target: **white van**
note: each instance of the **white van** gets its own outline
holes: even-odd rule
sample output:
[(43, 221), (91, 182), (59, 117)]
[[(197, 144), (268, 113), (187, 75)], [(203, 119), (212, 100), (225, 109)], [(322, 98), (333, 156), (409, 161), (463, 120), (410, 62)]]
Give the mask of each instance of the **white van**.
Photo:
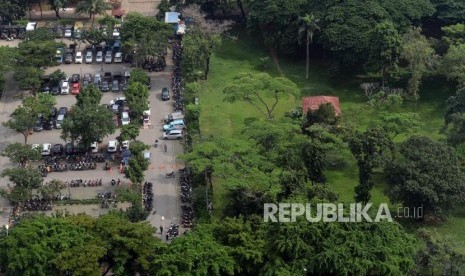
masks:
[(117, 141), (113, 140), (112, 140), (108, 142), (107, 151), (107, 152), (112, 153), (116, 152), (117, 151), (117, 147), (118, 145)]

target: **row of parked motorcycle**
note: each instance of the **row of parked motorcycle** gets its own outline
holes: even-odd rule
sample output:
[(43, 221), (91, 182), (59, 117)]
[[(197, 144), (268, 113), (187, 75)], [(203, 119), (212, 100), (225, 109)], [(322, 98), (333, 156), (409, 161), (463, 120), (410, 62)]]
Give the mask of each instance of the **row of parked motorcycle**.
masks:
[(180, 177), (181, 195), (181, 209), (182, 211), (181, 222), (185, 228), (192, 227), (193, 217), (194, 219), (194, 214), (192, 206), (192, 191), (191, 178), (189, 169), (185, 168), (179, 170)]
[(143, 204), (145, 211), (150, 212), (153, 210), (153, 202), (154, 198), (153, 187), (153, 183), (149, 182), (146, 181), (143, 186)]

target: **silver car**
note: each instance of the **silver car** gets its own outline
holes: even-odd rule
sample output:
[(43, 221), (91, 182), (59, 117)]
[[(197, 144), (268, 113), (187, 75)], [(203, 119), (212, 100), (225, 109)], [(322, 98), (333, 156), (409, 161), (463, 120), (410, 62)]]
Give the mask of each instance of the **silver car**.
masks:
[(112, 61), (112, 55), (111, 51), (107, 51), (105, 57), (105, 63), (111, 63)]
[(103, 61), (103, 53), (102, 51), (98, 51), (96, 57), (96, 62), (98, 63), (102, 63)]
[(93, 59), (93, 56), (92, 51), (88, 51), (86, 52), (85, 61), (87, 63), (92, 63)]

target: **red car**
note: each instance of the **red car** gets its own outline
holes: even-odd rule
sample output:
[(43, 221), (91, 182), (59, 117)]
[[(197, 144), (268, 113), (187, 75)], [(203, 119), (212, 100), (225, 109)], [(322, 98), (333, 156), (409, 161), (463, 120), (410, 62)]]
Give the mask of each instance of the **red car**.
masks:
[(79, 94), (80, 90), (80, 84), (78, 83), (74, 83), (72, 87), (72, 94), (74, 95)]

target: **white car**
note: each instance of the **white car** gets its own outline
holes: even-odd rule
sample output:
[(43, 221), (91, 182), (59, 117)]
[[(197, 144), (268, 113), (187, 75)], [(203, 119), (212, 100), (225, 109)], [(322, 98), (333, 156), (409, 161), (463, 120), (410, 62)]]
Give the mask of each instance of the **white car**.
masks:
[(171, 130), (163, 133), (163, 139), (166, 140), (172, 140), (181, 139), (183, 136), (183, 131), (178, 129), (174, 129), (176, 130)]
[(87, 51), (85, 58), (85, 62), (88, 63), (92, 63), (93, 59), (93, 56), (92, 51)]
[(82, 52), (78, 51), (80, 52), (76, 52), (75, 59), (75, 63), (77, 64), (81, 64), (83, 60)]
[(71, 38), (72, 36), (72, 30), (70, 29), (66, 29), (64, 35), (65, 38)]
[(120, 33), (118, 29), (116, 28), (114, 29), (113, 30), (113, 34), (112, 32), (113, 38), (118, 39), (120, 37)]
[(181, 129), (181, 130), (185, 128), (185, 125), (183, 120), (174, 120), (169, 123), (164, 125), (163, 128), (164, 131), (168, 131), (176, 129)]
[(112, 61), (112, 55), (111, 51), (107, 51), (105, 57), (105, 63), (111, 63)]
[(98, 51), (96, 57), (96, 62), (98, 63), (102, 63), (103, 61), (103, 53), (102, 51)]
[(69, 83), (68, 81), (67, 81), (62, 81), (61, 86), (61, 94), (69, 94), (69, 88), (70, 90)]
[(51, 153), (52, 145), (49, 143), (45, 143), (44, 145), (43, 143), (42, 152), (42, 156), (49, 156)]
[(131, 143), (127, 140), (122, 142), (121, 141), (120, 152), (122, 152), (124, 150), (129, 150), (129, 143)]
[(91, 142), (90, 149), (91, 153), (97, 153), (98, 151), (98, 144), (97, 142), (93, 142), (92, 144)]
[(115, 153), (117, 151), (118, 143), (116, 140), (112, 140), (108, 142), (107, 151), (107, 152), (111, 153)]
[(31, 149), (35, 149), (38, 150), (40, 149), (40, 145), (38, 144), (32, 144), (31, 147)]
[(116, 103), (120, 101), (124, 101), (126, 100), (125, 97), (118, 97), (114, 99), (115, 100), (110, 101), (110, 105), (116, 104)]
[(147, 160), (150, 164), (151, 160), (151, 153), (149, 152), (144, 152), (143, 155), (145, 160)]
[(114, 63), (122, 63), (123, 61), (122, 54), (121, 52), (117, 52), (116, 54), (115, 52), (114, 59)]
[(126, 125), (130, 124), (130, 122), (129, 113), (127, 112), (122, 112), (121, 117), (121, 123), (122, 125)]

